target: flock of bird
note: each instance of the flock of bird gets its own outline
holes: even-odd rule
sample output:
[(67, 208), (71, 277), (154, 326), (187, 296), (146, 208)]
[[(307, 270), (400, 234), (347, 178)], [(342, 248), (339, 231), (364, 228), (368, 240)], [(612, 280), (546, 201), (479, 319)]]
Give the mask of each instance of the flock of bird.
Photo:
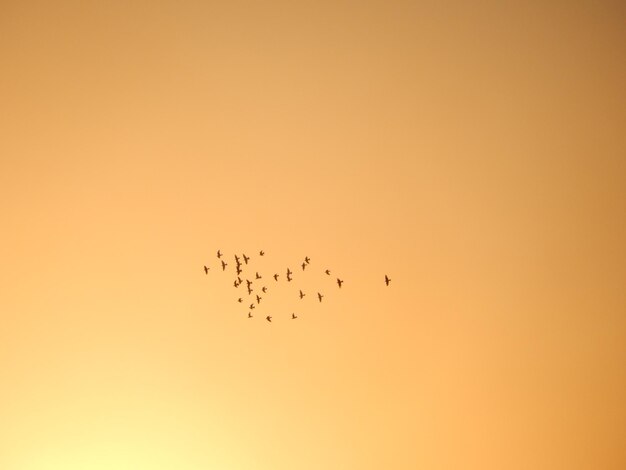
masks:
[[(260, 304), (263, 297), (257, 293), (252, 296), (255, 291), (254, 283), (261, 284), (265, 283), (260, 281), (265, 278), (257, 271), (252, 272), (242, 280), (241, 276), (252, 258), (242, 253), (241, 258), (236, 253), (234, 256), (236, 277), (233, 282), (233, 286), (238, 289), (245, 282), (247, 294), (250, 298), (251, 302), (248, 307), (248, 313), (247, 318), (254, 318), (252, 311)], [(217, 257), (219, 261), (223, 272), (225, 272), (228, 265), (221, 251), (217, 249)], [(301, 265), (302, 271), (305, 271), (311, 261), (309, 257), (305, 256)], [(293, 272), (287, 267), (285, 277), (288, 283), (293, 281)], [(266, 294), (268, 290), (267, 285), (262, 285), (257, 292)], [(299, 299), (302, 300), (307, 294), (299, 288)], [(386, 286), (389, 286), (391, 279), (385, 274), (384, 281)], [(317, 292), (317, 299), (321, 303), (324, 297), (321, 292)], [(276, 283), (280, 277), (280, 273), (274, 273), (272, 277)], [(344, 281), (337, 277), (336, 282), (340, 289)], [(211, 268), (204, 264), (204, 271), (207, 276)], [(264, 320), (271, 323), (273, 316), (267, 315)], [(237, 303), (244, 303), (244, 297), (237, 297)], [(291, 320), (299, 318), (295, 313), (291, 313)], [(324, 273), (329, 277), (332, 271), (325, 269)], [(262, 250), (257, 254), (261, 257), (265, 256), (265, 252)]]

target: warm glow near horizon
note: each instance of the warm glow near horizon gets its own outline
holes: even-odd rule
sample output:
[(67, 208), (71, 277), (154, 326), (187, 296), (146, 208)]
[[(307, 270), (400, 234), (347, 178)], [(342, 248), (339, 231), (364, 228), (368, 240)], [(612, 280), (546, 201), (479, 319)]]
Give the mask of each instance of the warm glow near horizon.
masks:
[[(93, 2), (0, 1), (0, 470), (241, 470), (398, 470), (625, 469), (626, 459), (626, 10), (620, 1), (442, 2), (229, 2)], [(246, 287), (233, 288), (234, 254), (249, 254), (270, 288), (253, 319), (237, 300)], [(289, 267), (294, 271), (293, 286), (269, 277)], [(215, 252), (220, 248), (230, 265), (222, 272)], [(305, 274), (299, 266), (305, 256), (312, 258)]]

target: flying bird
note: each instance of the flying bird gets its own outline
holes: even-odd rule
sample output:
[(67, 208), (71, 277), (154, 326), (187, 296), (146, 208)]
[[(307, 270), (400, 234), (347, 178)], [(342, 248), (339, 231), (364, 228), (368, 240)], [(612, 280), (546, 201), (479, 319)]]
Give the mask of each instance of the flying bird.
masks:
[(235, 254), (234, 257), (237, 265), (238, 264), (239, 266), (240, 262), (240, 258)]
[(204, 268), (205, 274), (208, 274), (208, 272), (210, 268), (205, 265)]
[(386, 274), (385, 276), (385, 282), (386, 286), (388, 286), (391, 280)]
[(258, 295), (256, 295), (257, 304), (260, 304), (260, 302), (262, 299), (263, 298)]
[(243, 253), (243, 257), (245, 264), (248, 264), (248, 262), (250, 258), (248, 257), (244, 254)]
[(339, 287), (340, 289), (342, 285), (342, 284), (344, 281), (339, 279), (338, 277), (337, 279), (337, 283)]
[(330, 270), (326, 269), (325, 272), (328, 276), (329, 275), (331, 274)]
[(218, 250), (217, 253), (217, 257), (220, 258), (221, 258), (222, 254), (220, 250)]
[(227, 263), (226, 263), (222, 260), (221, 262), (223, 270), (224, 271), (227, 265)]
[(308, 256), (304, 258), (306, 259), (305, 260), (306, 264), (309, 264), (310, 262), (310, 258)]
[(294, 319), (297, 319), (298, 317), (293, 313), (292, 312), (292, 317), (290, 318)]
[(258, 272), (256, 272), (255, 279), (260, 279), (263, 277), (261, 276), (260, 276)]
[(286, 276), (288, 281), (290, 281), (293, 279), (290, 277), (292, 273), (288, 267), (287, 271), (287, 275)]
[(301, 300), (306, 294), (301, 291), (303, 290), (299, 290), (299, 296)]
[(253, 310), (255, 307), (254, 303), (251, 303), (249, 307), (250, 310)]
[(237, 264), (236, 271), (237, 275), (240, 275), (242, 273), (241, 266), (240, 264)]
[(322, 299), (324, 296), (318, 292), (318, 297), (320, 304), (322, 301)]
[(248, 296), (249, 295), (252, 293), (253, 289), (249, 287), (247, 288), (248, 292)]
[(268, 315), (266, 318), (267, 321), (270, 322), (271, 322), (271, 319), (272, 317)]
[(260, 256), (264, 256), (265, 253), (262, 249), (259, 253)]
[(301, 266), (302, 266), (302, 270), (304, 271), (306, 266), (306, 263), (303, 262)]
[(242, 298), (238, 298), (238, 302), (241, 303), (243, 302), (243, 299)]
[(274, 276), (273, 276), (276, 282), (278, 279), (279, 275), (278, 274), (274, 274)]
[(234, 283), (234, 287), (237, 288), (239, 287), (240, 283), (239, 284), (237, 280), (235, 280)]
[(262, 288), (262, 292), (265, 293), (267, 292), (267, 287), (263, 286)]
[(253, 317), (251, 313), (252, 312), (248, 312), (248, 318), (253, 318)]
[(247, 279), (246, 278), (247, 287), (249, 288), (252, 283), (252, 281), (251, 281)]

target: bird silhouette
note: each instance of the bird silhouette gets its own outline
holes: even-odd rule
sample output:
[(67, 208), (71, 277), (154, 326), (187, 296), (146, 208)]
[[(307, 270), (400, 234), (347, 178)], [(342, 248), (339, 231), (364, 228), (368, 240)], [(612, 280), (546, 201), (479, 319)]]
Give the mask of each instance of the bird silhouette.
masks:
[(238, 275), (237, 280), (239, 284), (242, 284), (243, 281), (242, 280)]
[(226, 263), (222, 260), (221, 262), (223, 270), (224, 271), (227, 265), (227, 263)]
[(204, 268), (205, 274), (208, 274), (208, 272), (210, 268), (205, 265)]
[(290, 281), (293, 279), (290, 277), (292, 273), (288, 267), (287, 271), (287, 275), (286, 276), (288, 281)]
[(253, 289), (249, 287), (247, 288), (248, 292), (248, 296), (249, 294), (250, 296), (253, 291)]
[(234, 287), (237, 288), (238, 288), (240, 284), (239, 284), (237, 280), (235, 280), (234, 283)]
[(265, 293), (267, 292), (267, 287), (263, 286), (262, 288), (262, 292)]
[(274, 274), (273, 276), (275, 280), (276, 281), (277, 281), (279, 276), (278, 274)]
[(221, 258), (222, 255), (220, 250), (218, 250), (217, 253), (217, 257), (220, 258)]
[(302, 266), (302, 270), (304, 271), (306, 266), (306, 263), (303, 262), (301, 266)]
[(250, 310), (253, 310), (255, 307), (254, 303), (251, 303), (249, 307)]
[(306, 259), (305, 260), (306, 264), (309, 264), (310, 262), (310, 258), (308, 256), (304, 258)]
[(299, 290), (299, 296), (301, 300), (306, 294), (301, 291), (303, 290)]
[(290, 318), (294, 319), (297, 319), (298, 317), (293, 313), (292, 312), (292, 317)]
[(238, 298), (238, 302), (241, 303), (243, 302), (243, 299), (242, 298)]
[(256, 271), (255, 279), (260, 279), (263, 277), (257, 272)]
[(329, 275), (331, 274), (330, 270), (326, 269), (325, 272), (328, 276)]
[(322, 302), (322, 298), (325, 297), (320, 293), (318, 291), (318, 298), (320, 303)]
[(271, 322), (272, 317), (268, 315), (267, 317), (266, 315), (266, 320), (269, 322)]
[(240, 275), (242, 272), (241, 266), (239, 263), (236, 267), (236, 271), (237, 275)]
[(385, 282), (386, 286), (388, 286), (391, 280), (386, 274), (385, 276)]
[(247, 287), (249, 288), (253, 282), (247, 279), (246, 278)]
[(262, 249), (259, 253), (260, 256), (264, 256), (265, 253)]
[(263, 298), (258, 295), (256, 295), (257, 304), (260, 304), (260, 302), (262, 299)]
[(244, 254), (242, 255), (244, 260), (245, 264), (248, 264), (248, 262), (250, 258)]
[(253, 318), (253, 317), (251, 313), (252, 312), (248, 312), (248, 318)]
[(237, 265), (238, 264), (239, 266), (240, 262), (240, 258), (235, 254), (234, 257)]
[(338, 277), (337, 279), (337, 283), (339, 287), (340, 289), (342, 285), (342, 284), (344, 281), (339, 279)]

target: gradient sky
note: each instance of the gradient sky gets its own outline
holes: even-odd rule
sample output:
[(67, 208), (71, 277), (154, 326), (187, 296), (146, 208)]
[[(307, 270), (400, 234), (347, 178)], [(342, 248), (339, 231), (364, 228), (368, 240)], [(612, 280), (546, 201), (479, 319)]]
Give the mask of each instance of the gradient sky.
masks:
[[(3, 470), (410, 469), (626, 469), (626, 9), (621, 1), (344, 2), (3, 1), (0, 7), (0, 466)], [(311, 296), (297, 321), (287, 320), (295, 301), (284, 290), (274, 298), (274, 323), (245, 318), (229, 276), (217, 271), (216, 249), (228, 254), (266, 250), (263, 268), (297, 266), (307, 254), (314, 269), (330, 268), (346, 281), (341, 291), (322, 275), (318, 280), (327, 295), (321, 306)]]

